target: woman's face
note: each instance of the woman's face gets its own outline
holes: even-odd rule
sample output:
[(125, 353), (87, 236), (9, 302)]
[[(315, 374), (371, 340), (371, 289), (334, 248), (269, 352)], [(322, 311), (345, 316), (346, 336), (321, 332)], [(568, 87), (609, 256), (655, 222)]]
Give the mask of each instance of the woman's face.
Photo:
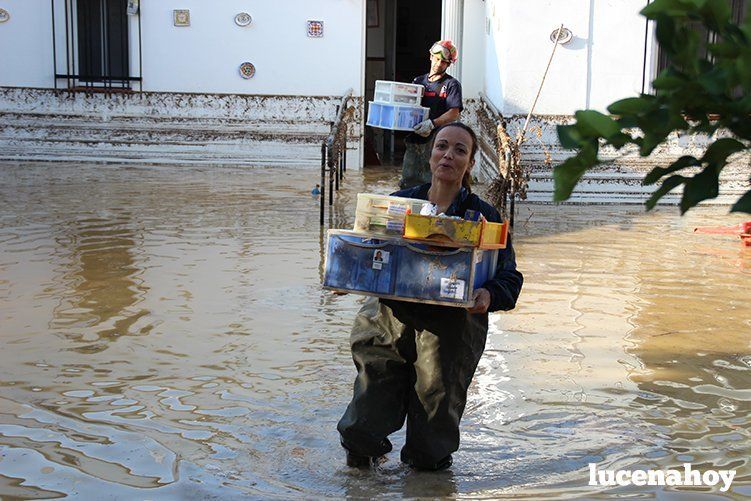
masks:
[(470, 158), (473, 144), (472, 138), (468, 132), (459, 127), (449, 126), (440, 130), (435, 138), (429, 162), (433, 179), (460, 185), (465, 172), (471, 170), (474, 160)]

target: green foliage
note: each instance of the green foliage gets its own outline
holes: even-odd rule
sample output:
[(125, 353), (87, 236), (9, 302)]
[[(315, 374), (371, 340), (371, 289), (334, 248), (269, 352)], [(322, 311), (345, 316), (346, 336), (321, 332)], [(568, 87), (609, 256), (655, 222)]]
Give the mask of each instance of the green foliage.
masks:
[[(592, 110), (576, 111), (574, 124), (558, 127), (559, 140), (564, 148), (577, 150), (576, 155), (567, 159), (554, 170), (554, 201), (567, 200), (585, 172), (599, 164), (598, 153), (600, 146), (609, 145), (618, 150), (629, 144), (636, 145), (641, 156), (648, 156), (675, 131), (712, 136), (719, 131), (729, 132), (733, 136), (714, 140), (701, 158), (683, 156), (666, 167), (656, 166), (644, 179), (644, 185), (661, 184), (646, 203), (649, 211), (663, 195), (682, 185), (684, 189), (680, 206), (681, 214), (703, 201), (718, 196), (719, 176), (732, 154), (749, 150), (751, 143), (751, 42), (751, 18), (738, 25), (732, 22), (728, 0), (655, 0), (641, 11), (642, 15), (656, 23), (656, 37), (661, 48), (672, 63), (651, 82), (656, 94), (618, 100), (608, 107), (609, 116)], [(730, 210), (751, 213), (751, 189)], [(705, 44), (696, 28), (701, 25), (715, 33), (715, 43)]]

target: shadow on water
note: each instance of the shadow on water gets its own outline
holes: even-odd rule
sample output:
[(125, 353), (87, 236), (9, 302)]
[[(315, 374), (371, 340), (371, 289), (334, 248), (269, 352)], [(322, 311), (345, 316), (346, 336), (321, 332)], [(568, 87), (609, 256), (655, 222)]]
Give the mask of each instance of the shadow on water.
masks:
[[(749, 390), (751, 386), (750, 311), (745, 291), (751, 286), (751, 253), (726, 236), (692, 234), (693, 226), (733, 224), (741, 220), (719, 208), (702, 209), (681, 219), (673, 207), (645, 214), (640, 207), (520, 206), (515, 242), (520, 269), (525, 273), (525, 289), (514, 313), (494, 315), (485, 353), (472, 386), (462, 430), (462, 446), (450, 471), (437, 474), (415, 473), (401, 464), (395, 451), (374, 472), (346, 469), (335, 426), (351, 394), (354, 374), (347, 341), (351, 322), (363, 298), (331, 295), (321, 290), (325, 235), (318, 225), (318, 200), (309, 194), (318, 173), (281, 169), (167, 168), (22, 164), (0, 167), (0, 434), (0, 496), (40, 498), (68, 495), (97, 498), (105, 488), (111, 497), (173, 498), (450, 497), (468, 498), (669, 495), (672, 488), (610, 490), (587, 485), (587, 466), (667, 468), (688, 461), (701, 468), (737, 468), (735, 495), (749, 494)], [(350, 172), (327, 219), (329, 227), (352, 227), (357, 192), (393, 192), (398, 175), (392, 168)], [(396, 451), (405, 440), (403, 430), (393, 437)]]

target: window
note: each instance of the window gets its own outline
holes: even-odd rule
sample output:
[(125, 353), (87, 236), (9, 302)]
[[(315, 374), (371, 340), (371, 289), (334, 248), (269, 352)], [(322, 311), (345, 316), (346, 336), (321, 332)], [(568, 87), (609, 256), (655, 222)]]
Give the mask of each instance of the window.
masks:
[(78, 80), (80, 84), (108, 86), (117, 85), (123, 87), (128, 86), (130, 74), (128, 32), (127, 0), (78, 0), (76, 12), (77, 30)]
[(139, 0), (50, 0), (52, 21), (52, 44), (54, 75), (54, 88), (58, 88), (63, 80), (68, 89), (102, 90), (106, 92), (132, 90), (135, 82), (142, 91), (141, 13), (138, 8)]

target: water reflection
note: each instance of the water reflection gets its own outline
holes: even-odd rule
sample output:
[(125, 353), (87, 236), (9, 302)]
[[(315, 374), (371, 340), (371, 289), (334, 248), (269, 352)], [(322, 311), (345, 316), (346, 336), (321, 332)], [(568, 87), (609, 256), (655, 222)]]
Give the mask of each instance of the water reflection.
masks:
[[(516, 312), (494, 316), (487, 348), (470, 391), (460, 450), (451, 471), (436, 475), (411, 472), (393, 454), (373, 473), (346, 469), (334, 426), (350, 397), (354, 372), (347, 343), (350, 326), (362, 298), (321, 292), (324, 234), (318, 226), (318, 203), (309, 193), (316, 176), (304, 171), (221, 168), (157, 168), (26, 164), (2, 166), (0, 189), (0, 429), (0, 496), (40, 498), (72, 495), (98, 499), (103, 489), (118, 498), (419, 497), (562, 497), (615, 495), (586, 485), (588, 462), (605, 467), (668, 466), (681, 462), (739, 468), (734, 493), (749, 493), (748, 449), (751, 354), (748, 344), (751, 252), (725, 236), (692, 234), (692, 226), (734, 224), (722, 209), (708, 209), (680, 220), (672, 209), (645, 214), (640, 207), (521, 206), (515, 245), (527, 281)], [(389, 193), (395, 187), (395, 172), (350, 173), (327, 219), (332, 226), (351, 227), (357, 192)], [(405, 438), (402, 431), (393, 438), (397, 450)]]
[(134, 223), (128, 211), (118, 210), (111, 218), (93, 217), (72, 220), (60, 225), (61, 229), (57, 236), (58, 246), (58, 257), (69, 263), (68, 268), (60, 278), (64, 285), (47, 289), (46, 294), (55, 294), (60, 290), (64, 291), (59, 303), (54, 310), (51, 329), (64, 332), (66, 336), (81, 343), (70, 349), (84, 353), (95, 353), (106, 349), (108, 342), (125, 335), (144, 335), (151, 331), (153, 325), (141, 322), (150, 312), (137, 306), (145, 292), (139, 276), (142, 272), (137, 262), (137, 255), (143, 243), (140, 235), (132, 227)]
[[(736, 482), (749, 481), (751, 473), (747, 460), (751, 455), (751, 393), (748, 388), (751, 377), (750, 333), (751, 305), (739, 291), (748, 290), (749, 278), (739, 273), (751, 263), (751, 259), (744, 259), (744, 266), (739, 270), (723, 261), (719, 267), (716, 253), (701, 253), (710, 259), (693, 259), (691, 271), (677, 270), (673, 278), (644, 281), (641, 287), (642, 305), (634, 319), (636, 326), (629, 337), (635, 344), (630, 350), (643, 363), (630, 374), (640, 391), (632, 406), (642, 410), (655, 435), (662, 439), (655, 452), (661, 454), (657, 464), (675, 465), (684, 462), (696, 463), (704, 468), (737, 470)], [(651, 267), (664, 266), (667, 256), (658, 252), (652, 258)], [(679, 271), (697, 279), (697, 284), (689, 284)]]

